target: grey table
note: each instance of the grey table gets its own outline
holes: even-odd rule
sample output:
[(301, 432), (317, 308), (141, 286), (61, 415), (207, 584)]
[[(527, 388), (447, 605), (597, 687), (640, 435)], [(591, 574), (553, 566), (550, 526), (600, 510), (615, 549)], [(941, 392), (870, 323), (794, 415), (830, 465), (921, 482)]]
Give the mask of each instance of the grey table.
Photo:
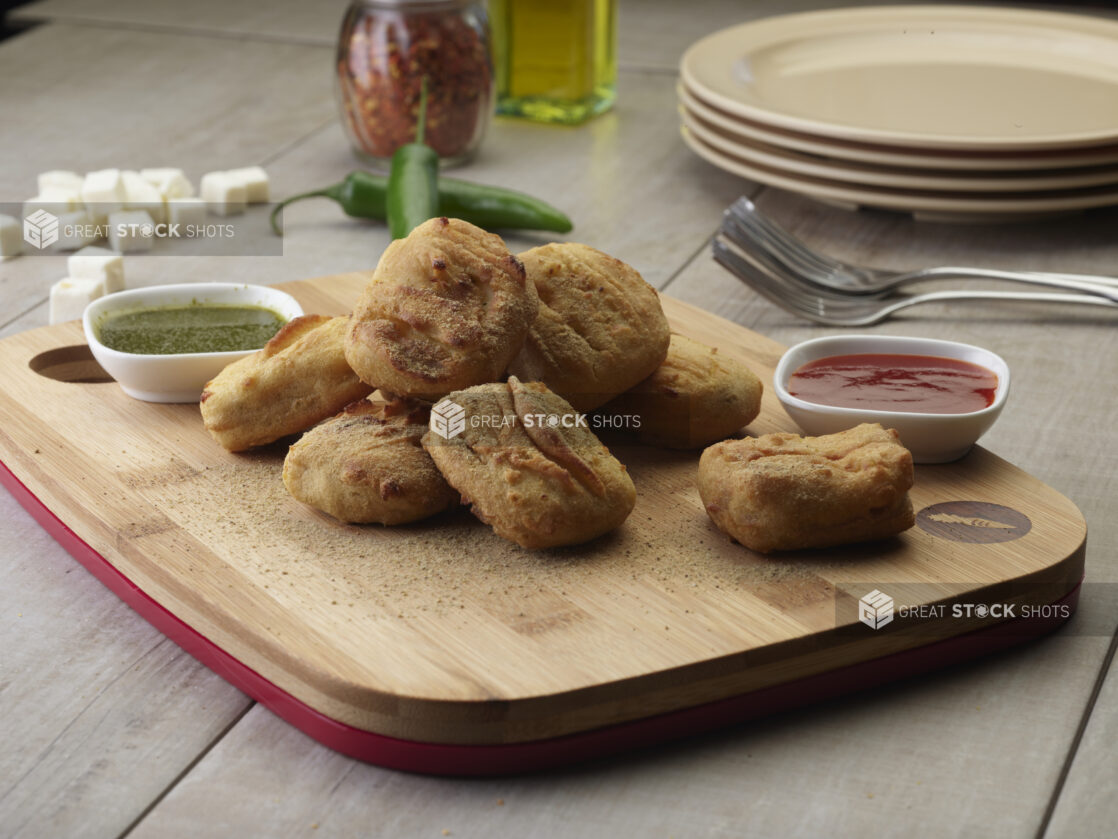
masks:
[[(864, 836), (1089, 837), (1112, 835), (1118, 819), (1118, 677), (1113, 667), (1118, 567), (1115, 436), (1118, 320), (1037, 306), (916, 309), (873, 330), (978, 342), (1004, 355), (1014, 371), (1014, 395), (984, 445), (1071, 497), (1089, 519), (1087, 578), (1078, 615), (1054, 636), (976, 663), (665, 747), (545, 775), (464, 781), (403, 774), (350, 760), (317, 744), (187, 656), (86, 573), (5, 493), (0, 494), (0, 833), (15, 837), (323, 836), (596, 837)], [(44, 23), (0, 44), (0, 197), (14, 202), (33, 195), (35, 172), (58, 168), (181, 166), (190, 174), (257, 163), (268, 167), (277, 196), (332, 182), (355, 166), (334, 114), (330, 64), (342, 2), (143, 2), (139, 0), (44, 0), (19, 9), (19, 19)], [(1118, 213), (1108, 210), (1028, 225), (973, 226), (921, 223), (897, 214), (843, 211), (726, 175), (693, 156), (679, 140), (674, 89), (678, 57), (693, 40), (730, 23), (818, 3), (629, 2), (621, 8), (619, 100), (615, 111), (576, 129), (497, 120), (465, 178), (528, 190), (566, 208), (578, 223), (574, 236), (633, 264), (664, 293), (696, 304), (787, 344), (833, 331), (799, 322), (745, 289), (710, 261), (708, 244), (724, 206), (748, 193), (781, 223), (837, 256), (899, 268), (948, 263), (1118, 273)], [(291, 208), (283, 258), (156, 256), (129, 261), (129, 284), (212, 279), (277, 282), (373, 266), (388, 237), (382, 227), (349, 221), (324, 201)], [(0, 337), (47, 323), (47, 289), (65, 270), (62, 256), (0, 262)], [(508, 239), (514, 251), (541, 241), (537, 236)]]

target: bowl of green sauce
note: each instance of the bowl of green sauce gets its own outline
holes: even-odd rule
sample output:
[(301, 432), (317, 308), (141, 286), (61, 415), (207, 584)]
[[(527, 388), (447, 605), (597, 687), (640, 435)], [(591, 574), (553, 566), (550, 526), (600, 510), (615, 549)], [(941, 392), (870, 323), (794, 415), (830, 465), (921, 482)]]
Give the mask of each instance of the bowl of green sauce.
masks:
[(149, 402), (197, 402), (206, 383), (229, 363), (261, 349), (287, 322), (303, 314), (302, 308), (292, 296), (269, 286), (228, 283), (192, 283), (148, 287), (114, 293), (93, 301), (84, 311), (82, 328), (95, 358), (129, 396)]

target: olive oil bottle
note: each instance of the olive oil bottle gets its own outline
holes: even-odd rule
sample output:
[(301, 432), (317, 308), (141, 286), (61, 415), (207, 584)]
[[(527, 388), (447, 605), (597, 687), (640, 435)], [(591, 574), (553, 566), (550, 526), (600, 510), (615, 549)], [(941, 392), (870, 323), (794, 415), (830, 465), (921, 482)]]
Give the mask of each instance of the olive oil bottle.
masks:
[(493, 41), (498, 114), (523, 117), (544, 122), (575, 124), (608, 110), (613, 104), (616, 94), (616, 0), (489, 0), (489, 16)]

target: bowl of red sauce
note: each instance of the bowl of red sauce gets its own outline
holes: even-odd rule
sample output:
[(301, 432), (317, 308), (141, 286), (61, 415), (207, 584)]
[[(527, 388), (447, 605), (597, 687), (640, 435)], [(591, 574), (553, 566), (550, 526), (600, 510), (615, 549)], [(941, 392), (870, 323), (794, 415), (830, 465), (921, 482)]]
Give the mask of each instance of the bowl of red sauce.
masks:
[(940, 463), (954, 461), (966, 455), (978, 439), (991, 427), (1003, 408), (1010, 389), (1010, 371), (1003, 358), (984, 348), (951, 341), (888, 335), (843, 335), (814, 339), (793, 346), (782, 357), (774, 373), (774, 391), (788, 414), (809, 435), (837, 433), (867, 421), (895, 429), (917, 463)]

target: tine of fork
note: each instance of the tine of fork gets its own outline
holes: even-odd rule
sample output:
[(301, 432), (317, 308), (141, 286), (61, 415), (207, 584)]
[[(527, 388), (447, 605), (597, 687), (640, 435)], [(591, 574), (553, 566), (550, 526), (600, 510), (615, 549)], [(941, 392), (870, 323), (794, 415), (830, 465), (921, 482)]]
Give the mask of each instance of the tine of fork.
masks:
[(731, 211), (724, 215), (721, 229), (732, 242), (771, 269), (789, 271), (797, 275), (801, 281), (811, 284), (813, 290), (827, 289), (832, 293), (850, 294), (846, 289), (836, 288), (825, 280), (835, 272), (799, 245), (792, 247), (782, 240), (774, 237), (757, 226), (754, 218), (744, 219)]
[(750, 265), (736, 253), (726, 246), (722, 241), (715, 239), (712, 243), (712, 250), (714, 259), (738, 279), (780, 307), (793, 311), (787, 301), (777, 292), (775, 287), (752, 269)]
[(823, 313), (818, 299), (813, 300), (798, 290), (791, 290), (746, 260), (716, 238), (712, 244), (714, 259), (739, 279), (776, 305), (796, 315), (823, 323), (828, 322), (822, 319)]
[(716, 239), (714, 243), (715, 259), (749, 286), (782, 308), (796, 315), (821, 324), (863, 326), (883, 320), (889, 312), (882, 312), (882, 303), (862, 297), (829, 294), (812, 285), (805, 283), (781, 268), (767, 268), (742, 255), (729, 245)]
[(736, 235), (729, 233), (723, 228), (723, 232), (730, 245), (735, 247), (739, 256), (744, 257), (789, 292), (797, 292), (812, 299), (823, 298), (834, 303), (856, 306), (860, 305), (860, 296), (853, 296), (846, 291), (818, 284), (800, 274), (792, 267), (776, 259), (766, 251), (759, 249), (751, 238), (741, 238), (740, 232)]
[(770, 239), (763, 231), (757, 230), (739, 218), (729, 214), (723, 221), (721, 229), (725, 236), (741, 249), (750, 253), (753, 257), (770, 265), (778, 261), (783, 261), (793, 270), (810, 276), (817, 270), (816, 266), (801, 262), (795, 255), (778, 246), (773, 246)]
[(820, 273), (826, 276), (831, 274), (842, 265), (825, 257), (808, 247), (797, 238), (759, 211), (753, 203), (746, 198), (734, 202), (730, 209), (731, 216), (748, 230), (754, 230), (764, 243), (797, 265), (805, 274)]

